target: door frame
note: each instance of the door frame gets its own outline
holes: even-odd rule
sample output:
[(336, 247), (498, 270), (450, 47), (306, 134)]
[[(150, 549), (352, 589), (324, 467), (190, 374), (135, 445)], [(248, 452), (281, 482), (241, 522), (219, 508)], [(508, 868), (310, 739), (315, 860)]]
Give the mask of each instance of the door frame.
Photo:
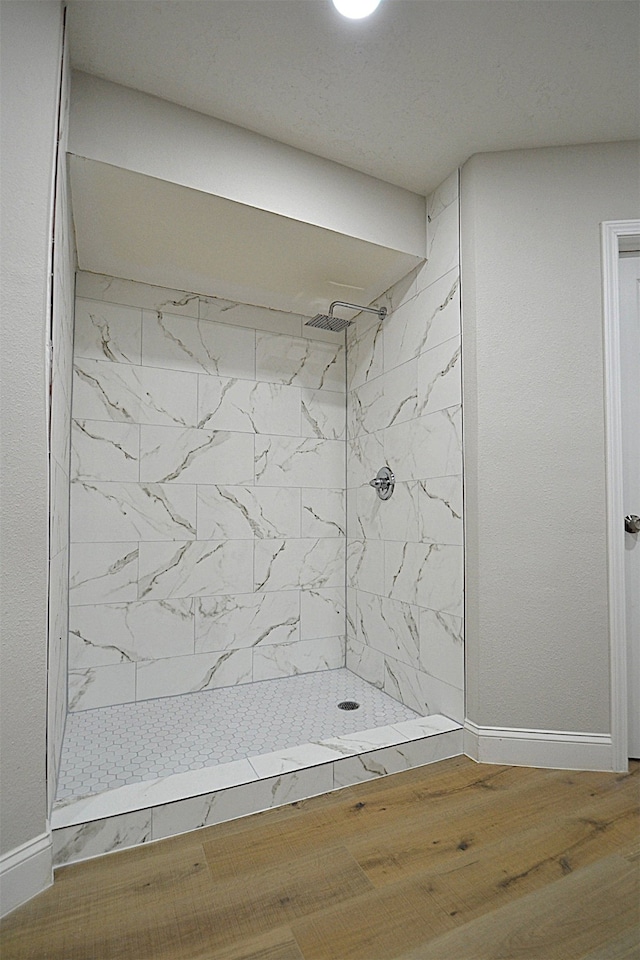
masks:
[(628, 770), (627, 668), (623, 502), (623, 463), (621, 378), (619, 288), (618, 262), (620, 239), (640, 235), (640, 220), (603, 221), (601, 228), (603, 295), (603, 337), (604, 359), (606, 482), (607, 492), (607, 543), (610, 655), (612, 768), (620, 773)]

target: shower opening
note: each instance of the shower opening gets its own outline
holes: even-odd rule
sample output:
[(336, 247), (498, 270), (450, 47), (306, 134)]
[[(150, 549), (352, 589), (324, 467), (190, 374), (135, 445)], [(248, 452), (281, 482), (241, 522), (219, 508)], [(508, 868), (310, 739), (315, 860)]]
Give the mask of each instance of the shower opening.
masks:
[[(440, 227), (436, 240), (451, 250), (418, 267), (383, 296), (385, 306), (366, 309), (341, 333), (292, 313), (90, 273), (77, 273), (71, 453), (68, 714), (52, 821), (56, 865), (205, 826), (458, 754), (462, 751), (464, 648), (462, 624), (462, 510), (460, 340), (457, 247), (457, 177), (433, 201), (430, 222)], [(388, 500), (370, 483), (385, 463), (396, 481)]]

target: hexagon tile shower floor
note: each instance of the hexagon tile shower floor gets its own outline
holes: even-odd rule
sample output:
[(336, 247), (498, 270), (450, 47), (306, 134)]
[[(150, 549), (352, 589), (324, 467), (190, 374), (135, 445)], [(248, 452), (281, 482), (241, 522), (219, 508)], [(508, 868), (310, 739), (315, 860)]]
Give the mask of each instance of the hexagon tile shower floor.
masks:
[[(417, 714), (344, 668), (152, 700), (117, 705), (73, 713), (68, 716), (61, 763), (57, 801), (100, 793), (120, 786), (238, 760), (326, 738), (345, 735), (416, 718)], [(360, 708), (346, 711), (337, 706), (340, 701), (356, 701)]]

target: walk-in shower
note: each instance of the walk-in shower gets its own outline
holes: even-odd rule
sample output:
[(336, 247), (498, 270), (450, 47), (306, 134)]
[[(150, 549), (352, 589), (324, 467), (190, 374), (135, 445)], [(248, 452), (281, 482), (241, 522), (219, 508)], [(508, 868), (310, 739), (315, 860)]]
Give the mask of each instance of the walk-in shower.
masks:
[(463, 706), (461, 390), (456, 202), (434, 202), (432, 256), (381, 296), (384, 308), (336, 301), (315, 318), (81, 271), (76, 286), (72, 430), (69, 608), (69, 712), (52, 826), (57, 865), (263, 810), (461, 753)]

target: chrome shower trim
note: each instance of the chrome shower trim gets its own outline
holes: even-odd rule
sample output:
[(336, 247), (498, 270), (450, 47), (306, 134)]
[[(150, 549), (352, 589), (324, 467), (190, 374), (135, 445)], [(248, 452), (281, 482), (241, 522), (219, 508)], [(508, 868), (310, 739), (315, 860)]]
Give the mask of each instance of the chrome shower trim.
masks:
[(387, 316), (387, 307), (375, 308), (338, 300), (331, 302), (328, 314), (318, 314), (311, 319), (306, 321), (305, 325), (317, 327), (335, 332), (340, 332), (353, 323), (343, 318), (335, 317), (333, 313), (334, 308), (339, 306), (354, 309), (363, 312), (373, 313), (377, 315), (381, 321)]

